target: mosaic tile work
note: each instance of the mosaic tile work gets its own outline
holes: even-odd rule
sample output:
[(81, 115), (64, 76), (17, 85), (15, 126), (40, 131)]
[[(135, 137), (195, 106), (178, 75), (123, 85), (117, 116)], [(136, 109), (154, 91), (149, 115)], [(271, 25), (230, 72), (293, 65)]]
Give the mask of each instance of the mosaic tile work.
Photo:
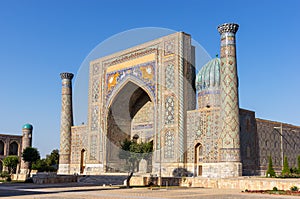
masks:
[(132, 76), (140, 80), (142, 80), (149, 89), (151, 92), (153, 99), (155, 99), (155, 88), (156, 90), (155, 81), (155, 68), (156, 66), (154, 61), (149, 62), (141, 64), (134, 66), (130, 68), (126, 68), (121, 70), (111, 72), (106, 74), (106, 82), (107, 86), (106, 97), (107, 102), (109, 102), (108, 98), (109, 99), (113, 92), (115, 87), (118, 85), (116, 84), (121, 84), (122, 80), (129, 76)]
[(174, 107), (175, 106), (174, 97), (172, 94), (171, 96), (167, 96), (165, 99), (165, 124), (173, 124), (175, 120), (175, 116)]
[[(239, 109), (238, 98), (238, 87), (236, 65), (235, 34), (238, 28), (238, 24), (222, 24), (218, 29), (221, 36), (221, 47), (220, 51), (221, 59), (216, 58), (211, 60), (201, 69), (196, 78), (194, 68), (196, 64), (193, 58), (196, 47), (191, 46), (191, 39), (189, 35), (181, 32), (176, 33), (94, 60), (90, 64), (88, 125), (84, 127), (73, 127), (70, 135), (70, 129), (72, 118), (71, 84), (72, 74), (63, 73), (62, 96), (61, 161), (62, 167), (66, 173), (71, 174), (84, 170), (85, 174), (98, 175), (104, 172), (127, 172), (125, 167), (126, 161), (119, 158), (120, 144), (125, 138), (129, 139), (137, 134), (140, 141), (153, 141), (154, 150), (152, 160), (148, 162), (147, 173), (165, 176), (170, 176), (176, 168), (181, 167), (185, 168), (196, 176), (202, 174), (202, 177), (234, 177), (239, 176), (242, 170), (244, 175), (265, 174), (268, 162), (268, 156), (272, 156), (274, 168), (278, 173), (281, 169), (283, 156), (287, 155), (290, 166), (297, 166), (297, 157), (300, 153), (300, 127), (255, 118), (255, 112)], [(196, 100), (199, 106), (196, 108)], [(82, 161), (84, 156), (84, 165)]]
[(165, 133), (164, 140), (164, 144), (165, 142), (164, 149), (164, 158), (169, 159), (174, 158), (175, 149), (174, 147), (174, 143), (175, 139), (174, 136), (174, 132), (173, 132), (170, 130), (169, 130)]
[(174, 64), (172, 63), (168, 63), (165, 69), (165, 85), (167, 89), (173, 89), (175, 84), (174, 68)]
[(203, 147), (203, 153), (204, 154), (202, 161), (205, 163), (213, 163), (218, 162), (219, 152), (218, 154), (219, 148), (220, 122), (220, 109), (214, 109), (210, 110), (208, 109), (201, 109), (203, 110), (192, 111), (188, 111), (187, 116), (187, 163), (194, 163), (195, 159), (195, 146), (200, 143)]
[(93, 106), (92, 109), (92, 114), (91, 127), (91, 131), (95, 131), (98, 130), (99, 116), (99, 107), (97, 106)]
[(167, 56), (175, 53), (175, 40), (173, 39), (174, 40), (165, 41), (164, 44), (164, 56)]
[(71, 164), (80, 164), (81, 153), (80, 153), (82, 149), (88, 150), (88, 141), (87, 130), (87, 126), (85, 125), (81, 126), (72, 127), (72, 135), (71, 139), (72, 143), (71, 152)]
[(92, 65), (93, 73), (91, 74), (95, 75), (99, 75), (98, 74), (100, 70), (100, 64), (98, 63), (96, 63)]
[(92, 91), (92, 101), (93, 103), (97, 103), (99, 98), (100, 92), (99, 83), (99, 79), (95, 79), (93, 82)]
[[(60, 160), (59, 160), (61, 164), (69, 164), (70, 162), (71, 142), (71, 126), (73, 126), (73, 122), (72, 103), (72, 83), (71, 81), (74, 75), (70, 73), (62, 73), (60, 74), (62, 81), (62, 102), (61, 117), (60, 138)], [(69, 172), (67, 171), (61, 171), (64, 172)]]
[(90, 138), (90, 155), (89, 159), (92, 160), (97, 160), (97, 135), (91, 135)]
[(222, 132), (221, 136), (222, 144), (220, 158), (221, 161), (228, 162), (234, 161), (235, 162), (240, 161), (240, 151), (239, 128), (239, 110), (238, 93), (237, 70), (235, 53), (231, 53), (235, 50), (235, 34), (237, 31), (239, 26), (236, 24), (224, 24), (220, 26), (219, 25), (218, 30), (221, 35), (221, 68), (220, 66), (221, 74), (221, 106), (222, 114), (221, 112), (222, 124)]

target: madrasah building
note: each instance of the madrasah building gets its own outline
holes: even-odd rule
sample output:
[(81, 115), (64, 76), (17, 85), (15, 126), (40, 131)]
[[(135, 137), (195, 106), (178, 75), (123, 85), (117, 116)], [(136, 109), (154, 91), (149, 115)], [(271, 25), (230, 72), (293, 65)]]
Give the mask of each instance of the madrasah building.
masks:
[(216, 178), (234, 177), (244, 175), (265, 175), (268, 163), (268, 156), (272, 157), (275, 172), (280, 172), (283, 164), (283, 157), (287, 156), (290, 167), (297, 167), (297, 158), (300, 153), (300, 127), (288, 124), (255, 118), (255, 111), (239, 108), (236, 45), (236, 36), (239, 26), (233, 23), (219, 25), (218, 30), (220, 34), (220, 58), (215, 58), (205, 64), (196, 75), (195, 68), (195, 47), (191, 45), (191, 36), (183, 32), (177, 32), (95, 60), (90, 62), (88, 101), (88, 121), (86, 125), (73, 126), (72, 95), (72, 83), (73, 73), (61, 73), (62, 85), (62, 102), (60, 140), (59, 174), (73, 174), (98, 175), (106, 173), (127, 173), (126, 161), (119, 158), (121, 144), (126, 139), (135, 139), (139, 142), (153, 142), (153, 152), (148, 160), (141, 160), (136, 172), (142, 174), (151, 174), (161, 176), (174, 176), (179, 175), (176, 171), (186, 171), (189, 175)]

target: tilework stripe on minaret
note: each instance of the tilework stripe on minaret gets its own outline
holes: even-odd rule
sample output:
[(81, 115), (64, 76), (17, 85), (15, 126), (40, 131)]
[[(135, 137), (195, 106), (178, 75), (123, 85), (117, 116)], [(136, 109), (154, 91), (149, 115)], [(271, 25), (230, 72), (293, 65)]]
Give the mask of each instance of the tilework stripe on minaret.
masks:
[(218, 30), (221, 35), (221, 100), (222, 114), (221, 112), (222, 124), (221, 146), (220, 157), (220, 161), (227, 162), (240, 162), (240, 152), (239, 129), (239, 117), (238, 86), (236, 58), (235, 35), (238, 29), (238, 24), (224, 24), (220, 26), (219, 25)]

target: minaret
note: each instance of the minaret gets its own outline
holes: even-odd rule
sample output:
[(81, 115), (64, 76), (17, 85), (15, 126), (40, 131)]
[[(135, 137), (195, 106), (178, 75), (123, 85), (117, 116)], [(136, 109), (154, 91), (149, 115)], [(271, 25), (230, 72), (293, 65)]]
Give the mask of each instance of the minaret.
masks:
[[(33, 146), (32, 145), (32, 136), (33, 126), (30, 124), (24, 124), (22, 128), (22, 144), (21, 153), (23, 152), (25, 148)], [(29, 164), (28, 162), (24, 162), (21, 157), (20, 172), (22, 174), (27, 174), (29, 170)]]
[(221, 64), (220, 68), (221, 90), (221, 124), (222, 124), (220, 140), (220, 157), (219, 161), (227, 164), (228, 171), (224, 172), (222, 177), (226, 177), (241, 176), (240, 140), (239, 116), (238, 81), (237, 73), (236, 50), (236, 42), (235, 35), (239, 27), (239, 24), (230, 23), (226, 23), (218, 26), (218, 30), (221, 36), (221, 58), (220, 56)]
[(60, 148), (59, 165), (58, 174), (69, 174), (70, 170), (70, 163), (71, 141), (71, 128), (73, 125), (73, 121), (72, 100), (72, 79), (74, 75), (71, 73), (62, 73), (60, 74), (62, 81), (62, 104), (61, 115), (60, 136)]

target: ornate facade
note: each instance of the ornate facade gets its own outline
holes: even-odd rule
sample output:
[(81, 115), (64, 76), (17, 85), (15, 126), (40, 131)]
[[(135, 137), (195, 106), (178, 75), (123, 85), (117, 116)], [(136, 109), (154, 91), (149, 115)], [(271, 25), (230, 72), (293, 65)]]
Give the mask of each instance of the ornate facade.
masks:
[[(239, 26), (235, 24), (224, 24), (217, 27), (221, 37), (221, 56), (210, 61), (195, 75), (195, 65), (194, 48), (191, 44), (191, 36), (182, 32), (175, 33), (90, 62), (89, 87), (88, 124), (80, 126), (73, 126), (72, 103), (72, 73), (62, 73), (62, 102), (60, 156), (59, 174), (96, 174), (118, 172), (127, 172), (125, 160), (119, 158), (121, 143), (126, 139), (138, 138), (138, 142), (153, 142), (153, 153), (150, 159), (142, 161), (147, 168), (136, 172), (155, 174), (161, 176), (188, 175), (211, 177), (231, 177), (244, 175), (258, 175), (263, 173), (267, 164), (265, 160), (269, 154), (273, 156), (271, 148), (263, 145), (263, 134), (277, 132), (278, 123), (264, 120), (256, 119), (254, 112), (239, 108), (235, 35)], [(277, 143), (280, 138), (282, 147), (282, 154), (288, 155), (293, 162), (300, 152), (296, 141), (291, 150), (278, 135), (269, 141)], [(300, 127), (285, 124), (280, 126), (285, 135), (292, 138), (300, 132)]]
[(15, 173), (27, 174), (29, 167), (28, 163), (24, 162), (21, 157), (22, 151), (26, 148), (31, 146), (32, 144), (32, 134), (33, 126), (29, 124), (24, 124), (22, 130), (22, 134), (21, 136), (13, 135), (0, 134), (0, 172), (6, 169), (3, 164), (3, 159), (8, 156), (13, 155), (18, 156), (20, 164), (19, 163), (17, 167)]

